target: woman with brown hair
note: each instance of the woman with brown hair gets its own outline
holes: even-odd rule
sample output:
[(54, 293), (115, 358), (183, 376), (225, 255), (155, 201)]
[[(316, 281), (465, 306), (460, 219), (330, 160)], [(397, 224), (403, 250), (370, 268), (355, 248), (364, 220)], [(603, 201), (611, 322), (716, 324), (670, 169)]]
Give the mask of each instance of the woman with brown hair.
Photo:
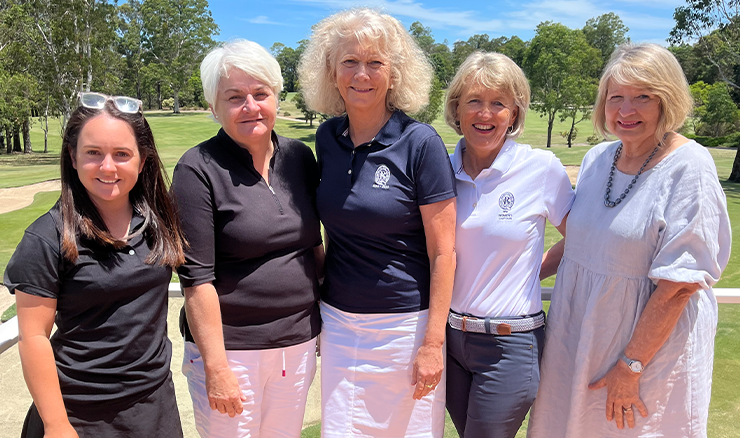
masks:
[[(126, 97), (111, 97), (96, 93), (81, 93), (81, 106), (72, 114), (64, 134), (61, 155), (61, 197), (52, 209), (28, 227), (5, 271), (5, 284), (16, 296), (19, 330), (19, 349), (24, 375), (34, 401), (24, 423), (22, 437), (106, 437), (183, 436), (170, 372), (171, 344), (167, 337), (167, 291), (173, 268), (184, 262), (183, 245), (178, 218), (167, 193), (164, 170), (155, 147), (153, 135), (141, 111), (141, 101)], [(54, 323), (57, 331), (49, 338)]]

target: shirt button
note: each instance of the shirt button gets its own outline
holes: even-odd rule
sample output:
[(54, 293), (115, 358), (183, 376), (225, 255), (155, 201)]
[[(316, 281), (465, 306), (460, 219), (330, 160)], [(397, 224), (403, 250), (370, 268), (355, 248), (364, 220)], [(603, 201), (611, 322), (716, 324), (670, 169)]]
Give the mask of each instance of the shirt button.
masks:
[(128, 251), (129, 255), (134, 255), (135, 253), (136, 252), (132, 249)]
[(352, 170), (350, 168), (348, 171), (348, 174), (352, 175), (350, 174), (352, 174)]
[(473, 203), (473, 206), (474, 208), (477, 207), (477, 203)]

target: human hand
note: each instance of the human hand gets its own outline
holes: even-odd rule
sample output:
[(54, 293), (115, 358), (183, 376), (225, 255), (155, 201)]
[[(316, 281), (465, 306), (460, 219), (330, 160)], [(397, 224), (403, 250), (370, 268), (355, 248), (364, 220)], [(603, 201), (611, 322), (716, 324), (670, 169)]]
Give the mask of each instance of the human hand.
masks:
[(427, 346), (423, 345), (419, 347), (413, 366), (412, 379), (411, 384), (416, 386), (413, 396), (414, 400), (419, 400), (435, 389), (437, 384), (440, 382), (442, 373), (444, 369), (443, 347)]
[(639, 379), (640, 375), (632, 372), (623, 361), (619, 361), (616, 365), (610, 369), (604, 377), (588, 385), (589, 389), (596, 390), (605, 387), (607, 388), (606, 410), (606, 418), (610, 423), (614, 418), (618, 429), (623, 429), (625, 419), (629, 428), (634, 428), (635, 424), (635, 415), (633, 409), (633, 405), (637, 408), (643, 417), (647, 417), (648, 413), (647, 409), (639, 396)]
[(206, 371), (206, 390), (208, 397), (210, 408), (218, 411), (223, 414), (227, 414), (232, 417), (243, 412), (242, 402), (246, 400), (240, 389), (237, 379), (231, 369), (227, 367), (223, 367), (210, 371)]
[(44, 424), (44, 438), (79, 438), (77, 433), (68, 421), (63, 422), (58, 424)]

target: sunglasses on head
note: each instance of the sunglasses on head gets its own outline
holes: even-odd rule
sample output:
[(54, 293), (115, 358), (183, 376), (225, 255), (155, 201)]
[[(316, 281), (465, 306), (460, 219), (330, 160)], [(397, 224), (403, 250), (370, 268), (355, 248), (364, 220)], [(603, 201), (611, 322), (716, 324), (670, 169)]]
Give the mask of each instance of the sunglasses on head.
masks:
[(133, 114), (141, 112), (142, 106), (142, 101), (131, 97), (123, 96), (109, 96), (101, 93), (93, 92), (83, 92), (79, 94), (80, 104), (84, 107), (94, 109), (103, 109), (107, 101), (111, 100), (119, 111), (126, 113)]

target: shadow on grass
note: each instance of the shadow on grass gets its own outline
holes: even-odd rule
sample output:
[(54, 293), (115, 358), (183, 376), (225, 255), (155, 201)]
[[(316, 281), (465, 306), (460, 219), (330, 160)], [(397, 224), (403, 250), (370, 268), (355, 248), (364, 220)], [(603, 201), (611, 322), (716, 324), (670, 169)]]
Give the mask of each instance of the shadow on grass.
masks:
[(725, 193), (728, 198), (732, 198), (739, 202), (740, 202), (740, 183), (733, 182), (728, 180), (722, 180), (721, 184)]
[(29, 154), (19, 153), (15, 152), (10, 154), (0, 154), (0, 165), (17, 166), (51, 165), (59, 165), (59, 153), (50, 153), (36, 152)]

